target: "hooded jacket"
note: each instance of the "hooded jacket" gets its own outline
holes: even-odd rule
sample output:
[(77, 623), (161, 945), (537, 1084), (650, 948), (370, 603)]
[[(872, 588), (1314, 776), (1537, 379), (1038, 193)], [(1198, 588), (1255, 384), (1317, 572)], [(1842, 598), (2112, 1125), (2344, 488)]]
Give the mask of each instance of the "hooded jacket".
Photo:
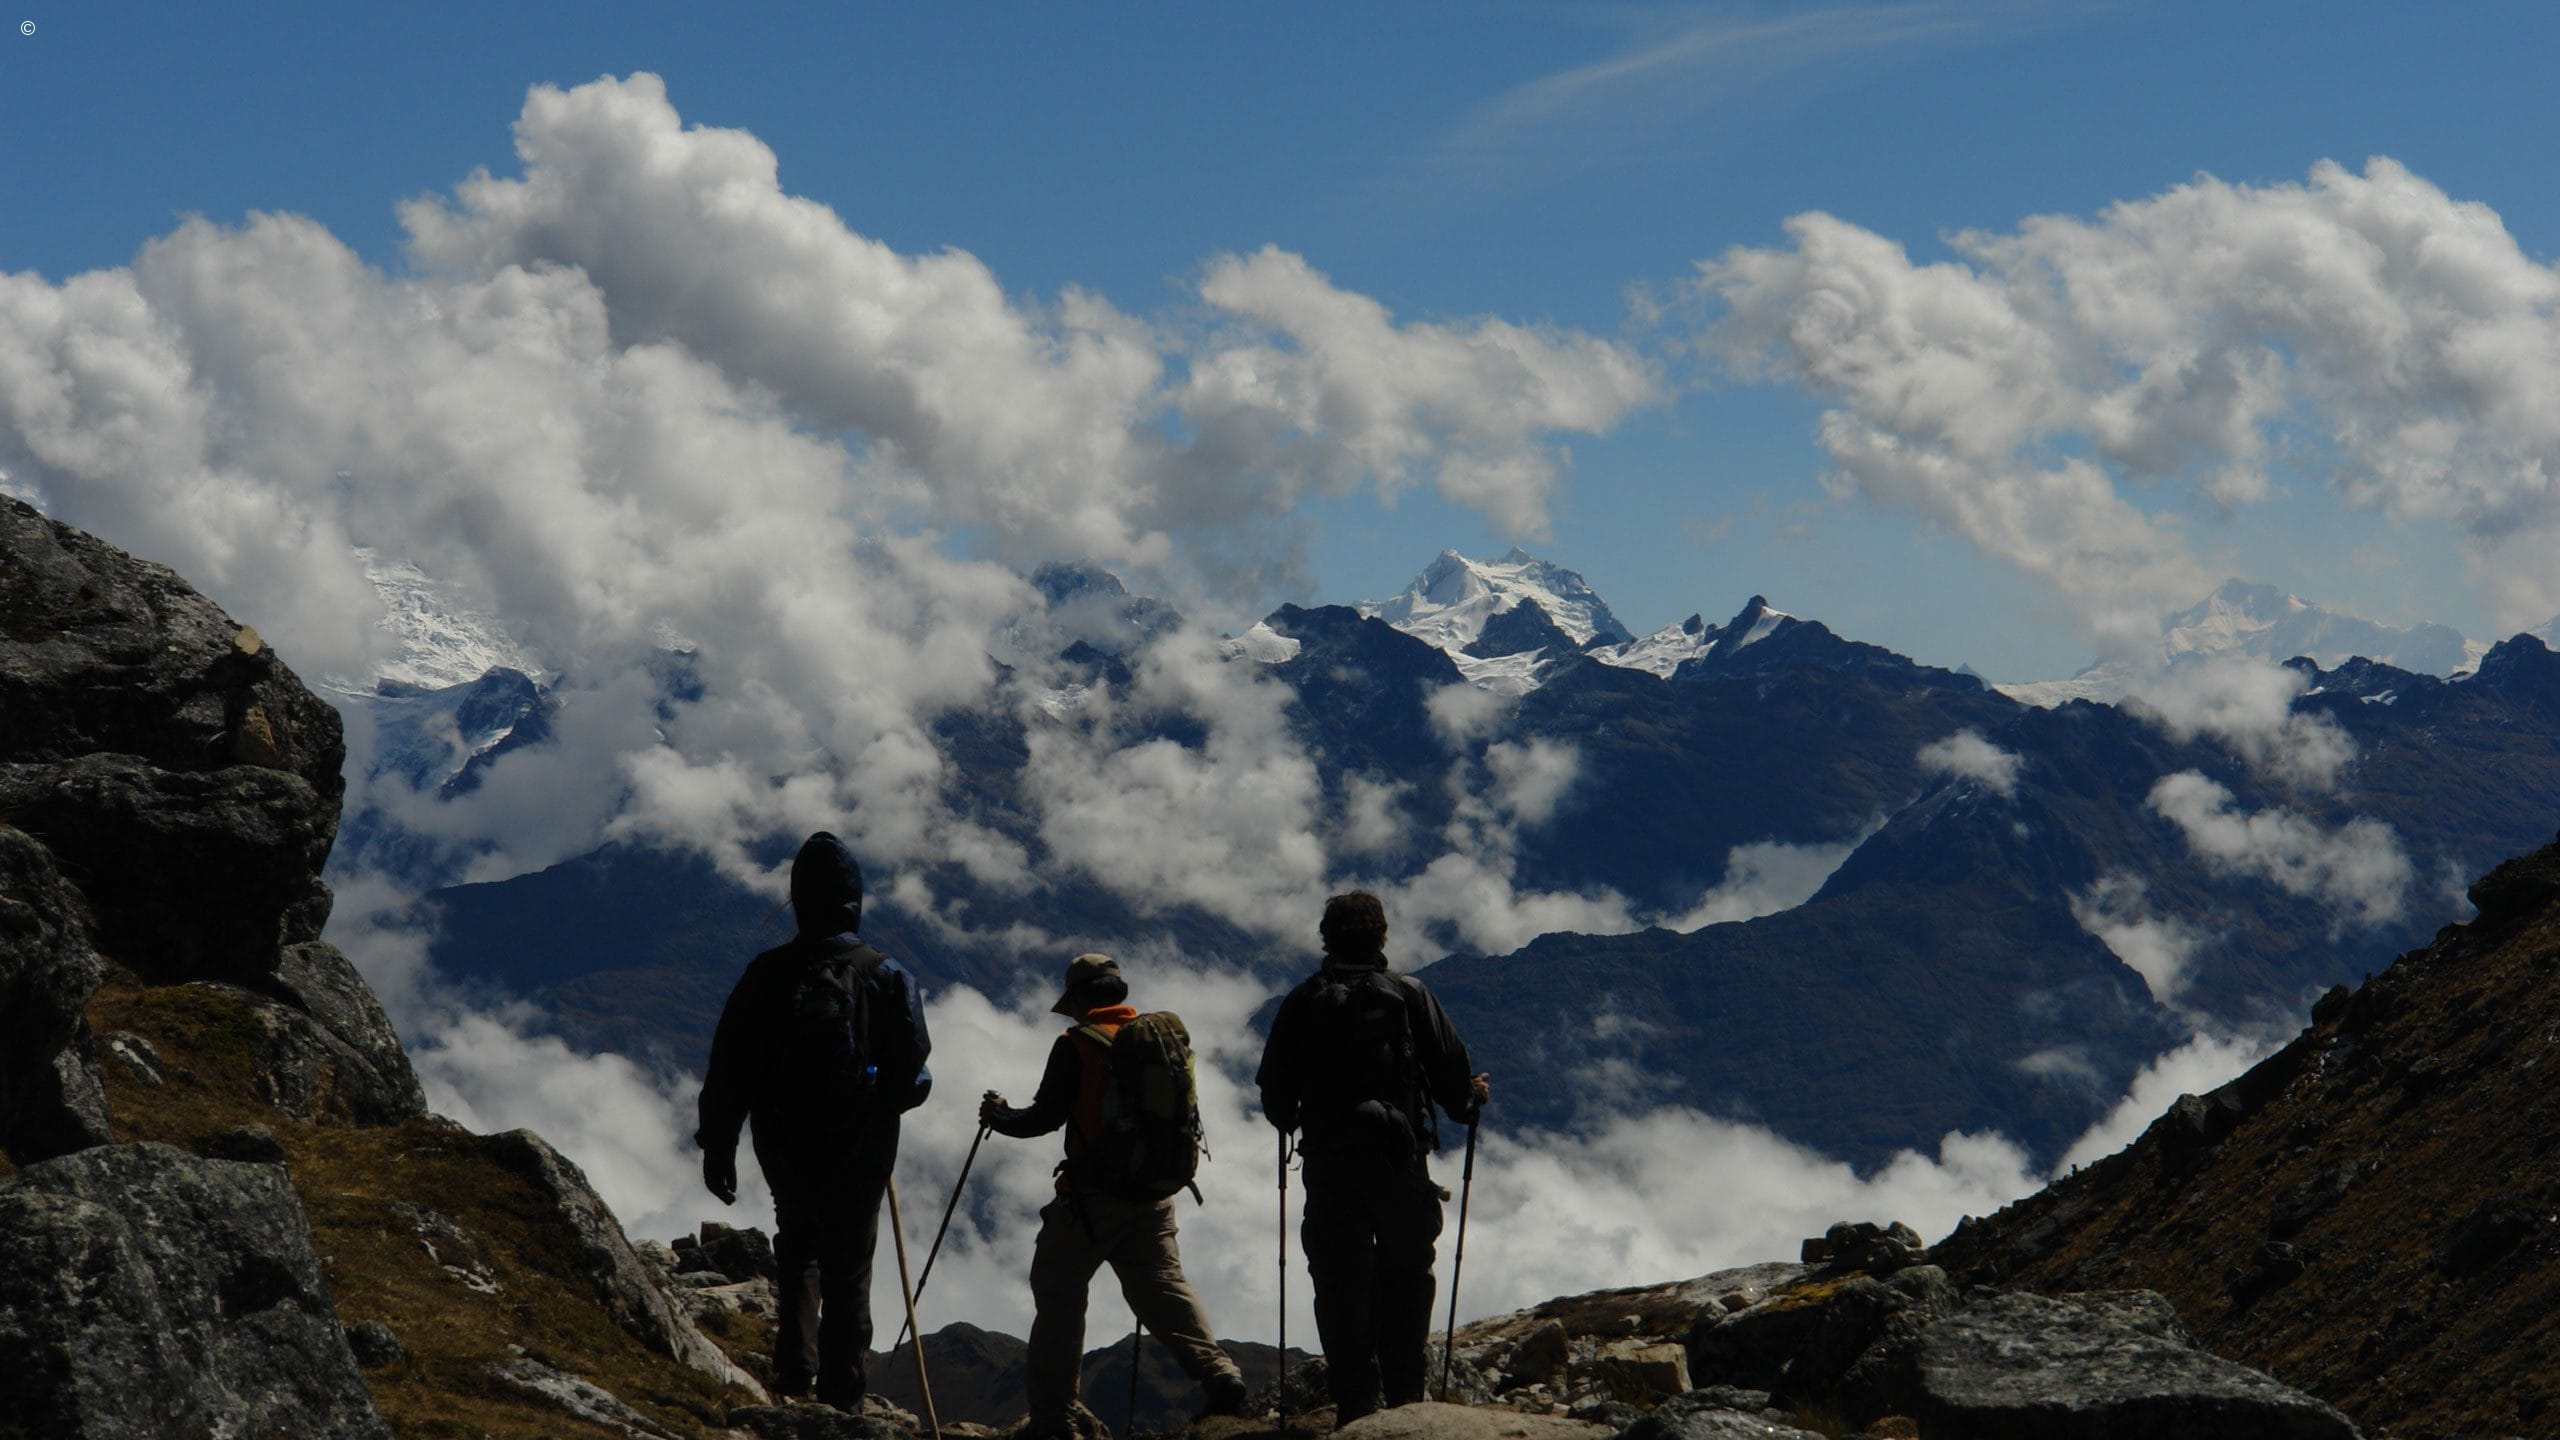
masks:
[[(1374, 949), (1328, 954), (1318, 972), (1294, 988), (1275, 1015), (1256, 1080), (1267, 1119), (1283, 1132), (1303, 1128), (1310, 1153), (1324, 1149), (1340, 1116), (1316, 1112), (1317, 1074), (1338, 1063), (1334, 1037), (1325, 1030), (1315, 1014), (1315, 993), (1329, 976), (1360, 972), (1386, 974), (1404, 998), (1406, 1018), (1414, 1049), (1418, 1088), (1460, 1124), (1476, 1119), (1469, 1054), (1442, 1006), (1419, 979), (1391, 972), (1383, 955)], [(1428, 1123), (1427, 1115), (1406, 1117), (1419, 1129)]]
[(834, 835), (821, 831), (807, 839), (795, 858), (790, 881), (797, 932), (792, 940), (756, 955), (734, 987), (718, 1022), (698, 1107), (697, 1144), (708, 1153), (734, 1153), (742, 1123), (754, 1122), (760, 1146), (817, 1141), (825, 1135), (895, 1116), (924, 1102), (933, 1083), (926, 1063), (930, 1049), (919, 985), (911, 971), (883, 954), (864, 979), (866, 1027), (863, 1052), (878, 1071), (872, 1109), (861, 1115), (808, 1116), (792, 1104), (786, 1078), (776, 1073), (777, 1039), (788, 1031), (794, 983), (814, 953), (839, 954), (866, 950), (859, 938), (863, 892), (859, 863)]

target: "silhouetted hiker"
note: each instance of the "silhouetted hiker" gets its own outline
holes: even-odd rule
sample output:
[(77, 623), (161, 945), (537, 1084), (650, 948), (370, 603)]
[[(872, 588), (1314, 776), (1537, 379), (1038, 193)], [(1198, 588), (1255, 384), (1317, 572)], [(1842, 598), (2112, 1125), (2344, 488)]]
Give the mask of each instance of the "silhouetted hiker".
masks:
[(873, 1333), (868, 1300), (880, 1208), (895, 1160), (902, 1113), (923, 1102), (930, 1090), (929, 1043), (918, 984), (909, 970), (859, 939), (863, 886), (857, 862), (836, 837), (821, 831), (809, 837), (794, 859), (789, 885), (798, 932), (791, 941), (755, 956), (733, 990), (719, 1019), (700, 1099), (697, 1141), (704, 1153), (704, 1183), (725, 1205), (737, 1195), (736, 1148), (741, 1122), (752, 1121), (754, 1152), (772, 1193), (776, 1214), (779, 1315), (775, 1360), (778, 1390), (789, 1397), (808, 1394), (847, 1412), (859, 1412), (867, 1384), (865, 1357)]
[(1381, 901), (1365, 891), (1331, 897), (1319, 925), (1325, 956), (1320, 970), (1289, 993), (1275, 1017), (1257, 1078), (1267, 1119), (1283, 1133), (1301, 1128), (1305, 1202), (1301, 1234), (1337, 1425), (1424, 1397), (1427, 1337), (1435, 1291), (1433, 1266), (1444, 1198), (1426, 1166), (1437, 1135), (1430, 1102), (1469, 1124), (1489, 1099), (1489, 1077), (1470, 1074), (1467, 1051), (1440, 1005), (1421, 981), (1389, 971), (1383, 949), (1387, 926)]
[(1033, 1138), (1066, 1127), (1065, 1158), (1058, 1168), (1057, 1195), (1043, 1210), (1030, 1273), (1035, 1309), (1026, 1358), (1027, 1440), (1075, 1435), (1088, 1290), (1096, 1269), (1109, 1263), (1135, 1316), (1207, 1395), (1206, 1414), (1241, 1415), (1248, 1391), (1239, 1369), (1216, 1342), (1201, 1303), (1181, 1270), (1174, 1196), (1189, 1185), (1198, 1134), (1187, 1037), (1170, 1014), (1141, 1015), (1125, 1003), (1129, 989), (1112, 957), (1085, 953), (1068, 964), (1062, 996), (1051, 1009), (1077, 1022), (1055, 1041), (1031, 1106), (1016, 1110), (991, 1091), (982, 1102), (981, 1123), (1010, 1138)]

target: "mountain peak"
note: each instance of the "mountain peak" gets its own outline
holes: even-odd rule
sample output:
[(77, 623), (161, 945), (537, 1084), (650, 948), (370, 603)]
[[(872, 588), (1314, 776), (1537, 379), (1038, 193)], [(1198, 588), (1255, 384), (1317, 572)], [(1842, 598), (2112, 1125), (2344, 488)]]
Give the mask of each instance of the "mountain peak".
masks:
[(1515, 546), (1500, 558), (1483, 562), (1446, 549), (1402, 592), (1389, 600), (1362, 602), (1359, 613), (1378, 618), (1453, 655), (1463, 654), (1481, 637), (1487, 622), (1530, 601), (1578, 648), (1596, 640), (1619, 644), (1634, 638), (1578, 573), (1539, 559)]

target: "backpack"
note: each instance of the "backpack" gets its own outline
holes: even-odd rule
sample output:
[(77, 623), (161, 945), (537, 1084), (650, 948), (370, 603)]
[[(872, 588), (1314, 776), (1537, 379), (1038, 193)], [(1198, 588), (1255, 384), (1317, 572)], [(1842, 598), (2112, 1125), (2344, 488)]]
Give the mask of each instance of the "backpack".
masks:
[(1152, 1012), (1136, 1016), (1112, 1032), (1087, 1024), (1072, 1031), (1088, 1048), (1088, 1060), (1104, 1066), (1100, 1114), (1093, 1118), (1075, 1165), (1078, 1180), (1126, 1199), (1159, 1200), (1186, 1188), (1201, 1199), (1194, 1179), (1204, 1147), (1196, 1093), (1193, 1055), (1187, 1030), (1172, 1012)]
[(1308, 1085), (1302, 1114), (1318, 1147), (1348, 1160), (1385, 1169), (1408, 1168), (1437, 1143), (1436, 1124), (1425, 1095), (1406, 988), (1400, 977), (1382, 969), (1325, 970), (1317, 975), (1310, 995)]
[(850, 1119), (867, 1109), (877, 1084), (877, 1065), (869, 1050), (868, 982), (888, 957), (872, 947), (858, 944), (848, 948), (808, 948), (790, 982), (784, 1035), (778, 1037), (779, 1061), (777, 1076), (784, 1101), (793, 1110), (811, 1119)]

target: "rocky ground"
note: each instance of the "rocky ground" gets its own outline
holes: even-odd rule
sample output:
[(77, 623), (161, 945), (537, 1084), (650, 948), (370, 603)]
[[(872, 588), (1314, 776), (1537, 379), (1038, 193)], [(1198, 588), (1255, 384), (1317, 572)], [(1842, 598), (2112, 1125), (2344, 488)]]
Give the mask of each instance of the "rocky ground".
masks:
[(2197, 1336), (2216, 1351), (2281, 1374), (2360, 1419), (2374, 1434), (2421, 1439), (2560, 1434), (2560, 1106), (2560, 844), (2502, 864), (2469, 892), (2480, 913), (2356, 988), (2333, 990), (2295, 1043), (2212, 1095), (2184, 1097), (2133, 1146), (1984, 1221), (1966, 1225), (1940, 1247), (1949, 1271), (1968, 1279), (2049, 1290), (2143, 1286), (2165, 1295)]

